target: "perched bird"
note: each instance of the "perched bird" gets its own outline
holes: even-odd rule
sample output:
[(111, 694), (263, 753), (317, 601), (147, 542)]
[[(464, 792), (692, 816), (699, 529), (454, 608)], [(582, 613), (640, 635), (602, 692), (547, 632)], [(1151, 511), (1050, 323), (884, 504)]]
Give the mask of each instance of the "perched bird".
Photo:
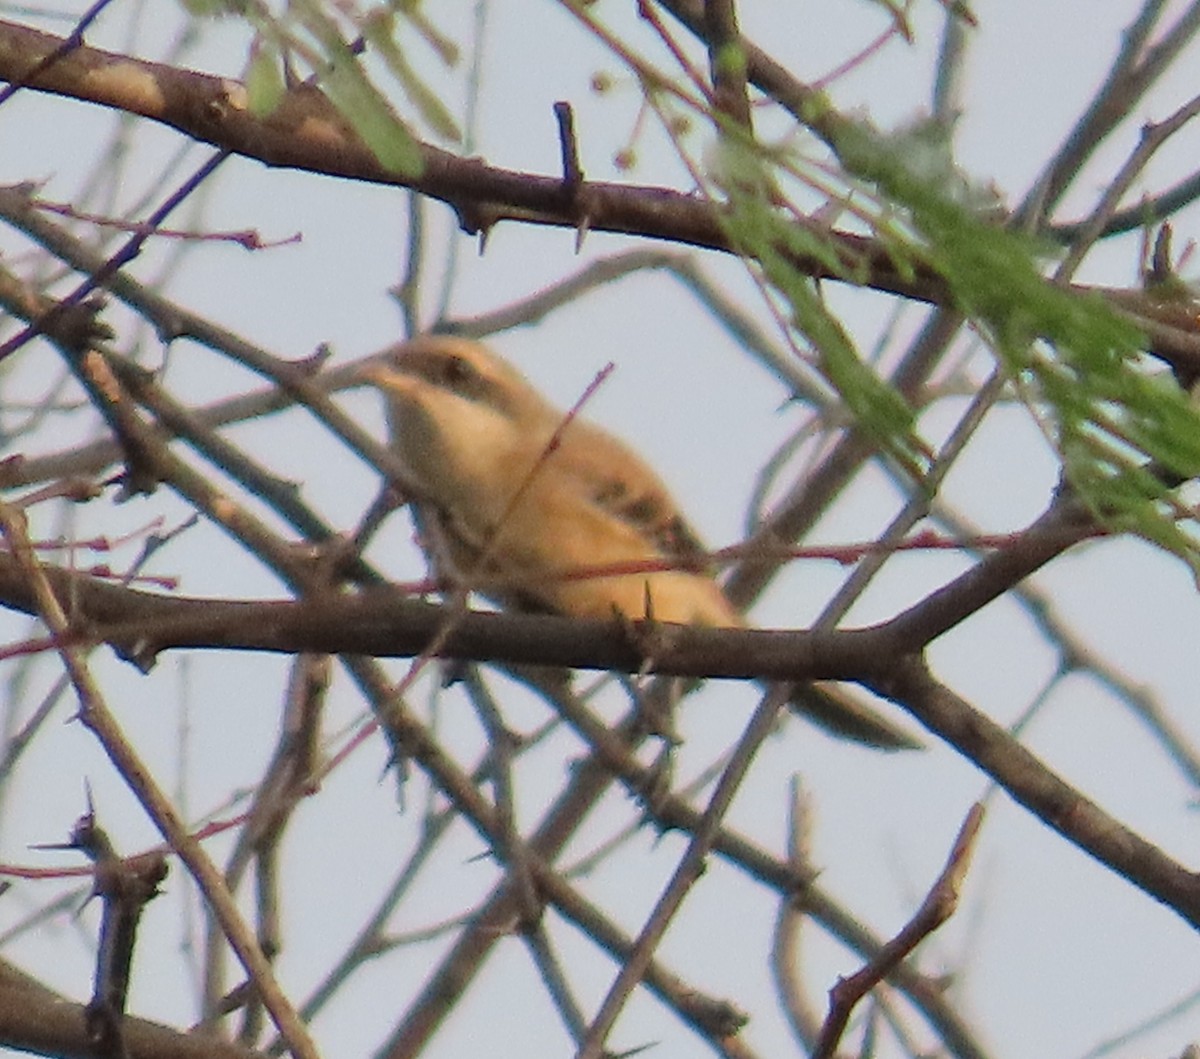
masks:
[[(622, 441), (579, 416), (571, 418), (544, 398), (518, 370), (479, 342), (448, 335), (427, 335), (396, 345), (370, 362), (362, 374), (385, 398), (393, 446), (420, 489), (420, 499), (435, 525), (425, 525), (429, 545), (464, 583), (506, 607), (584, 617), (641, 619), (716, 627), (739, 627), (745, 624), (705, 565), (705, 551), (656, 473)], [(798, 684), (793, 702), (820, 725), (839, 735), (888, 750), (920, 745), (835, 684)], [(612, 567), (631, 572), (575, 576), (570, 573)]]

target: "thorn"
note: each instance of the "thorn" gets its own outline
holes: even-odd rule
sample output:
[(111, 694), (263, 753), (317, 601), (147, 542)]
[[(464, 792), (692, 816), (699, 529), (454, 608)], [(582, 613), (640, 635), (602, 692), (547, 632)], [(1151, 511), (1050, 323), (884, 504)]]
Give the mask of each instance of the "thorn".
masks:
[(564, 194), (569, 198), (573, 198), (585, 180), (579, 157), (578, 146), (575, 132), (573, 111), (569, 102), (559, 101), (554, 103), (553, 108), (558, 125), (562, 166), (562, 180)]

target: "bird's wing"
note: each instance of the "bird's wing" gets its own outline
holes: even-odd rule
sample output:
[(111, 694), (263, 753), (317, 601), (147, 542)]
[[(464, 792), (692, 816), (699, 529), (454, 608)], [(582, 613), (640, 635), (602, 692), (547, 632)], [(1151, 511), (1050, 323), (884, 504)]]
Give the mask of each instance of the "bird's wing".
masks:
[(662, 558), (680, 560), (681, 568), (697, 572), (709, 572), (706, 548), (684, 517), (661, 479), (635, 452), (615, 437), (585, 421), (575, 421), (566, 429), (563, 445), (551, 456), (561, 471), (577, 478), (582, 497), (608, 514), (628, 524)]

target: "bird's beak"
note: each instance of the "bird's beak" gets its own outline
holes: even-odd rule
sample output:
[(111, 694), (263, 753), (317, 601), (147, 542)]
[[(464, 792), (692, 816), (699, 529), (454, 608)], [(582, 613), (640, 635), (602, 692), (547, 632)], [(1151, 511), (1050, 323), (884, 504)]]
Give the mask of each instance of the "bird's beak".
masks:
[(358, 378), (361, 383), (374, 386), (384, 393), (410, 393), (416, 383), (415, 377), (396, 365), (376, 360), (365, 364), (358, 374)]
[(357, 380), (362, 383), (384, 388), (392, 373), (385, 365), (376, 360), (364, 363), (357, 373)]

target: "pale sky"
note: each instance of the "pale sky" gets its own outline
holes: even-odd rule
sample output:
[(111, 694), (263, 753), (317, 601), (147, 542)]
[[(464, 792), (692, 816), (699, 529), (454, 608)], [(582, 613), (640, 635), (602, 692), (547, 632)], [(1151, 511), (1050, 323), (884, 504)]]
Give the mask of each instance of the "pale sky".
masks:
[[(1077, 851), (1003, 796), (994, 797), (961, 912), (921, 951), (924, 970), (953, 972), (955, 996), (996, 1056), (1079, 1056), (1197, 989), (1194, 934), (1175, 916)], [(537, 325), (500, 336), (494, 343), (561, 404), (570, 405), (607, 361), (617, 368), (587, 412), (635, 444), (660, 470), (710, 544), (740, 540), (757, 470), (803, 421), (776, 380), (752, 364), (680, 283), (661, 273), (624, 279)], [(346, 360), (396, 340), (400, 317), (389, 295), (405, 255), (406, 203), (398, 192), (232, 160), (178, 226), (257, 231), (268, 241), (302, 233), (301, 244), (255, 253), (220, 244), (191, 253), (166, 289), (172, 298), (284, 356), (301, 358), (326, 341)], [(937, 873), (969, 804), (987, 790), (986, 778), (944, 746), (897, 758), (844, 747), (794, 722), (764, 749), (731, 822), (775, 850), (790, 777), (799, 774), (815, 805), (814, 853), (823, 882), (882, 934), (899, 929)], [(1017, 203), (1103, 77), (1136, 4), (980, 0), (956, 143), (963, 168)], [(552, 102), (570, 100), (589, 177), (688, 187), (666, 143), (648, 136), (633, 173), (617, 174), (610, 162), (629, 134), (639, 97), (628, 79), (601, 97), (588, 88), (597, 70), (624, 76), (557, 4), (525, 2), (490, 9), (477, 153), (495, 164), (549, 174), (560, 164)], [(171, 787), (184, 706), (189, 720), (188, 807), (198, 815), (256, 775), (273, 743), (285, 661), (267, 656), (173, 655), (144, 678), (101, 651), (95, 661), (121, 717)], [(395, 853), (413, 842), (414, 817), (397, 813), (380, 744), (359, 752), (297, 816), (284, 868), (303, 876), (284, 910), (297, 923), (279, 965), (285, 982), (302, 999), (397, 870)], [(1196, 586), (1181, 563), (1132, 541), (1081, 547), (1038, 578), (1062, 619), (1135, 682), (1151, 685), (1179, 725), (1200, 738), (1194, 690), (1200, 683)], [(1026, 737), (1033, 750), (1110, 812), (1187, 864), (1195, 860), (1194, 792), (1124, 708), (1090, 678), (1062, 682)], [(60, 841), (83, 808), (84, 778), (124, 850), (153, 844), (155, 835), (81, 726), (62, 724), (20, 770), (0, 833), (0, 856), (13, 863), (50, 863), (28, 844)], [(453, 315), (491, 311), (636, 243), (592, 232), (576, 255), (573, 232), (501, 224), (482, 253), (434, 203), (427, 237), (439, 250), (458, 240)], [(719, 958), (755, 932), (768, 944), (774, 901), (725, 866), (714, 866), (661, 950), (669, 966), (685, 968), (706, 991), (739, 999), (769, 996), (772, 987), (763, 963)], [(1014, 722), (1053, 673), (1056, 659), (1012, 601), (998, 602), (933, 647), (936, 672), (1000, 723)], [(947, 495), (990, 533), (1020, 528), (1045, 506), (1057, 469), (1025, 410), (996, 412), (946, 486)], [(22, 93), (0, 112), (0, 181), (45, 180), (44, 197), (71, 200), (110, 129), (100, 110)], [(231, 431), (339, 526), (351, 527), (371, 499), (376, 483), (352, 457), (293, 414)], [(746, 0), (742, 28), (801, 78), (819, 77), (882, 30), (884, 11), (862, 0), (784, 5)], [(455, 1056), (487, 1030), (498, 1054), (568, 1054), (566, 1041), (535, 1036), (554, 1017), (520, 1008), (511, 997), (536, 995), (524, 950), (514, 941), (492, 958), (482, 987), (434, 1041), (429, 1056)], [(915, 45), (894, 41), (830, 91), (886, 128), (927, 111), (942, 8), (925, 0), (914, 11)], [(395, 1018), (390, 995), (406, 995), (446, 943), (383, 960), (312, 1028), (328, 1056), (370, 1055)], [(165, 897), (148, 911), (133, 997), (136, 1013), (186, 1026), (195, 1015), (175, 912), (186, 885), (176, 865)], [(190, 595), (277, 596), (281, 586), (211, 528), (201, 527), (159, 560)], [(634, 932), (683, 846), (645, 834), (586, 886)], [(712, 685), (688, 711), (678, 774), (691, 775), (732, 742), (754, 699), (749, 689)], [(10, 955), (82, 1000), (90, 982), (90, 909), (79, 924), (64, 918)], [(967, 566), (963, 556), (942, 553), (897, 559), (853, 613), (858, 622), (886, 617)], [(847, 574), (830, 562), (791, 567), (752, 613), (762, 625), (804, 626)], [(881, 475), (867, 475), (833, 510), (812, 539), (837, 542), (871, 539), (894, 513), (898, 497)], [(88, 39), (92, 44), (159, 59), (169, 38), (165, 5), (115, 4)], [(199, 404), (259, 383), (205, 351), (182, 342), (170, 352), (169, 385)], [(492, 880), (474, 837), (462, 835), (462, 869), (400, 918), (396, 930), (413, 930), (456, 911)], [(123, 534), (159, 515), (178, 522), (184, 508), (164, 490), (124, 505), (92, 504), (77, 515), (87, 533)], [(184, 65), (236, 77), (244, 64), (245, 39), (233, 23), (208, 26)], [(182, 140), (172, 130), (139, 129), (122, 205), (130, 205)], [(1080, 183), (1062, 217), (1087, 209), (1137, 138), (1137, 123), (1115, 136)], [(1088, 282), (1130, 286), (1136, 278), (1136, 237), (1095, 252), (1080, 276)], [(884, 299), (831, 290), (865, 350), (891, 322)], [(1107, 1054), (1173, 1056), (1200, 1034), (1200, 1012), (1190, 1011), (1158, 1033)], [(422, 571), (399, 515), (372, 554), (396, 580)], [(1160, 120), (1194, 94), (1195, 54), (1138, 111), (1140, 120)], [(857, 966), (844, 952), (815, 938), (805, 952), (815, 994)], [(664, 1022), (639, 998), (609, 1042), (616, 1051), (660, 1038)], [(773, 1005), (763, 1001), (746, 1038), (764, 1056), (795, 1052)], [(1195, 132), (1166, 150), (1139, 191), (1154, 192), (1192, 170)], [(695, 254), (730, 295), (755, 306), (753, 287), (738, 262)], [(468, 45), (474, 4), (425, 5), (443, 33)], [(49, 348), (29, 348), (15, 366), (14, 394), (57, 368)], [(584, 1000), (598, 1004), (616, 970), (589, 957), (580, 963)], [(564, 741), (544, 757), (544, 795), (553, 790), (578, 751)], [(479, 734), (447, 691), (441, 722), (469, 747)], [(672, 1023), (660, 1055), (707, 1055), (697, 1038)], [(329, 728), (351, 721), (361, 704), (339, 676)], [(358, 393), (344, 404), (383, 429), (374, 397)], [(938, 439), (962, 407), (951, 402), (924, 425)], [(134, 270), (148, 280), (171, 251), (155, 245)], [(596, 9), (628, 29), (633, 5), (610, 0)], [(1179, 246), (1195, 231), (1192, 208), (1174, 219)], [(894, 325), (901, 335), (916, 331), (922, 316), (911, 307)], [(561, 931), (565, 956), (590, 951), (571, 930)], [(0, 228), (0, 251), (10, 258), (26, 245)], [(621, 820), (631, 806), (614, 796), (601, 819)], [(7, 640), (27, 635), (25, 623), (5, 618)], [(25, 902), (47, 901), (50, 891), (24, 884)], [(27, 909), (9, 896), (4, 927)], [(58, 670), (46, 659), (36, 677), (47, 683)], [(133, 46), (128, 17), (144, 11)], [(44, 452), (67, 443), (47, 431)]]

